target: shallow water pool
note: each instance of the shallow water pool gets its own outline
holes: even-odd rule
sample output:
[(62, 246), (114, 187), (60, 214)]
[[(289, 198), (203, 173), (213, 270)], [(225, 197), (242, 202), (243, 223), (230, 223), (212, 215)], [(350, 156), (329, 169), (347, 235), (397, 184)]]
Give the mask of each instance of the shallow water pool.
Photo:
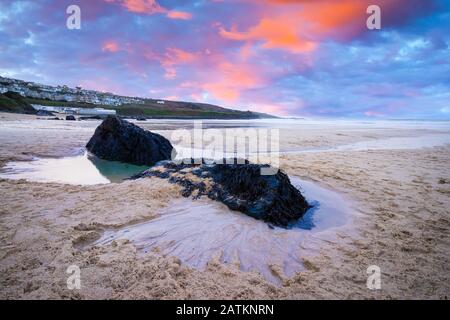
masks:
[(43, 182), (50, 182), (79, 185), (87, 185), (104, 184), (114, 182), (118, 182), (144, 170), (149, 168), (146, 166), (137, 166), (119, 162), (102, 160), (85, 152), (82, 154), (75, 156), (60, 158), (35, 158), (31, 161), (16, 161), (7, 163), (6, 166), (1, 169), (0, 178), (13, 179), (25, 179), (30, 181)]
[[(215, 258), (224, 263), (235, 263), (244, 271), (258, 271), (269, 281), (279, 284), (283, 277), (289, 277), (303, 268), (302, 258), (318, 253), (324, 242), (333, 240), (340, 228), (348, 226), (354, 213), (348, 202), (339, 194), (314, 182), (291, 177), (291, 182), (298, 188), (313, 207), (307, 212), (303, 218), (288, 229), (274, 227), (239, 212), (231, 211), (221, 203), (207, 199), (178, 199), (159, 212), (159, 217), (150, 221), (119, 229), (107, 230), (94, 245), (105, 245), (120, 239), (127, 239), (133, 242), (141, 254), (145, 254), (157, 247), (163, 254), (177, 256), (184, 263), (198, 269), (203, 270), (208, 262)], [(36, 158), (32, 161), (10, 162), (1, 171), (0, 178), (25, 179), (32, 181), (87, 185), (104, 184), (112, 182), (118, 182), (146, 169), (146, 167), (102, 160), (86, 153), (76, 156), (61, 158)]]
[(317, 253), (324, 241), (328, 241), (333, 238), (339, 228), (349, 224), (353, 210), (341, 195), (312, 182), (294, 178), (292, 182), (301, 189), (303, 194), (314, 207), (308, 211), (304, 218), (289, 229), (269, 227), (266, 223), (252, 218), (242, 213), (229, 210), (225, 205), (208, 199), (193, 200), (189, 199), (177, 200), (160, 212), (160, 216), (150, 221), (119, 229), (105, 231), (95, 245), (106, 245), (115, 240), (126, 239), (132, 241), (142, 255), (156, 248), (165, 255), (177, 256), (183, 263), (200, 270), (204, 270), (208, 262), (215, 258), (224, 263), (237, 263), (242, 271), (257, 271), (270, 281), (279, 285), (283, 277), (289, 277), (303, 268), (302, 258)]

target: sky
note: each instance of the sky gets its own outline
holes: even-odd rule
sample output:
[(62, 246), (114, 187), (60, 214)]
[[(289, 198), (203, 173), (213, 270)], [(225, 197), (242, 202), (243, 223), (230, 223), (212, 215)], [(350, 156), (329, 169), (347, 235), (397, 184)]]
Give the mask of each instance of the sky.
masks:
[[(132, 96), (210, 103), (237, 109), (266, 112), (282, 116), (354, 118), (450, 119), (450, 0), (168, 0), (42, 0), (20, 1), (0, 0), (0, 75), (30, 81), (53, 85), (68, 85)], [(369, 30), (366, 25), (368, 6), (376, 4), (381, 8), (381, 30)], [(81, 29), (70, 30), (66, 26), (68, 5), (78, 5), (81, 10)]]

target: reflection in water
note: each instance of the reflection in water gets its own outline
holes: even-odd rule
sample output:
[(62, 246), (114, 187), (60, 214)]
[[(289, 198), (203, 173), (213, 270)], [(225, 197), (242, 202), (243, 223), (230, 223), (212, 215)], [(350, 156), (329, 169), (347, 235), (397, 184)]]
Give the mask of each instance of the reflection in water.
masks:
[(148, 169), (148, 166), (139, 166), (120, 162), (114, 161), (110, 161), (101, 159), (92, 155), (88, 155), (88, 160), (92, 162), (93, 165), (97, 168), (99, 172), (102, 176), (107, 178), (111, 182), (119, 182), (136, 174)]
[(294, 179), (294, 185), (301, 183), (303, 192), (308, 201), (316, 205), (304, 219), (290, 229), (270, 228), (266, 223), (259, 221), (239, 212), (231, 211), (223, 204), (206, 199), (196, 200), (184, 199), (176, 201), (160, 212), (160, 217), (146, 222), (118, 229), (105, 231), (101, 239), (95, 242), (95, 245), (104, 245), (120, 239), (128, 239), (137, 247), (140, 253), (144, 254), (157, 247), (163, 254), (177, 257), (189, 266), (202, 270), (210, 260), (216, 257), (223, 263), (238, 263), (241, 270), (246, 271), (253, 270), (259, 272), (268, 280), (274, 283), (280, 283), (280, 276), (291, 276), (296, 272), (302, 270), (302, 258), (318, 252), (324, 241), (332, 240), (336, 233), (336, 229), (349, 223), (353, 211), (339, 194), (308, 181)]
[(52, 182), (79, 185), (87, 185), (104, 184), (112, 182), (119, 182), (127, 178), (148, 168), (145, 166), (137, 166), (119, 162), (103, 160), (91, 155), (85, 153), (77, 156), (61, 158), (36, 158), (31, 161), (20, 161), (10, 162), (3, 168), (0, 174), (0, 178), (17, 179), (23, 179), (40, 182)]

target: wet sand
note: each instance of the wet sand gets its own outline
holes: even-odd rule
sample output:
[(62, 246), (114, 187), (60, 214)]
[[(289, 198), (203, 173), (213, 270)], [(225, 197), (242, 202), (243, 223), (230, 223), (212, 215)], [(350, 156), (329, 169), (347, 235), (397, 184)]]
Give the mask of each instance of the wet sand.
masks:
[(356, 214), (347, 202), (338, 194), (308, 181), (295, 178), (292, 184), (301, 186), (305, 198), (312, 206), (305, 215), (288, 229), (271, 226), (241, 213), (229, 210), (224, 204), (206, 199), (181, 199), (171, 202), (168, 207), (160, 211), (159, 217), (142, 223), (108, 230), (103, 233), (100, 239), (88, 245), (106, 245), (125, 239), (130, 240), (142, 255), (156, 249), (163, 254), (177, 257), (185, 264), (203, 272), (210, 260), (218, 259), (221, 263), (238, 265), (240, 270), (258, 272), (269, 282), (280, 285), (283, 278), (290, 277), (303, 269), (302, 257), (318, 253), (324, 241), (336, 241), (336, 233), (345, 230), (351, 232), (353, 220)]
[[(175, 298), (259, 299), (370, 298), (447, 299), (450, 292), (449, 271), (450, 190), (450, 146), (444, 143), (431, 148), (411, 149), (343, 150), (309, 153), (287, 153), (281, 155), (281, 166), (288, 174), (312, 181), (338, 192), (349, 201), (358, 214), (351, 227), (338, 230), (334, 239), (320, 241), (319, 250), (300, 256), (303, 269), (288, 276), (280, 271), (280, 284), (275, 284), (256, 272), (244, 272), (238, 265), (222, 263), (218, 258), (208, 262), (202, 270), (193, 267), (172, 256), (166, 256), (157, 247), (142, 255), (134, 243), (124, 239), (84, 249), (85, 245), (97, 241), (105, 230), (118, 229), (155, 219), (173, 201), (180, 200), (179, 187), (155, 178), (99, 185), (85, 186), (0, 179), (0, 299), (31, 298), (119, 299), (132, 298), (166, 299)], [(31, 116), (0, 114), (0, 166), (10, 161), (29, 160), (36, 156), (59, 157), (78, 153), (98, 125), (96, 121), (76, 122), (36, 120)], [(285, 129), (280, 132), (282, 147), (286, 150), (305, 148), (325, 148), (381, 139), (449, 134), (447, 126), (376, 124), (356, 124), (338, 123), (324, 126), (319, 123)], [(379, 265), (382, 273), (382, 289), (377, 292), (366, 288), (367, 267), (371, 265)], [(66, 268), (74, 264), (80, 266), (82, 290), (68, 290)], [(170, 132), (159, 125), (158, 132), (170, 138)], [(141, 126), (151, 129), (153, 125), (148, 122)]]

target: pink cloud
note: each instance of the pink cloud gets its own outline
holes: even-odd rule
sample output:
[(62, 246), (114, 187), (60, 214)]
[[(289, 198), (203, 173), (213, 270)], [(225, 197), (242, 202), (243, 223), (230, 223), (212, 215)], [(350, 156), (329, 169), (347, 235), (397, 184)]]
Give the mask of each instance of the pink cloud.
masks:
[(289, 114), (282, 106), (276, 104), (266, 103), (258, 103), (252, 105), (253, 109), (254, 110), (260, 112), (272, 114), (274, 115), (285, 116)]
[(190, 52), (182, 50), (183, 49), (175, 48), (171, 47), (166, 49), (166, 53), (161, 61), (162, 66), (167, 66), (191, 63), (196, 60), (197, 56), (195, 53)]
[(192, 14), (188, 12), (174, 10), (170, 10), (162, 6), (155, 0), (104, 0), (105, 2), (110, 3), (118, 2), (121, 6), (125, 8), (130, 12), (149, 15), (158, 14), (166, 14), (167, 17), (171, 19), (188, 20), (192, 19)]
[(152, 14), (159, 13), (164, 13), (168, 10), (161, 6), (155, 1), (157, 0), (123, 0), (121, 1), (120, 1), (122, 6), (126, 8), (128, 11), (136, 13)]
[(164, 78), (169, 79), (175, 79), (177, 75), (177, 72), (175, 68), (169, 67), (164, 69), (166, 70), (165, 71)]
[(166, 48), (165, 54), (158, 54), (150, 50), (146, 51), (145, 57), (149, 60), (154, 60), (158, 61), (165, 71), (164, 78), (169, 79), (174, 79), (177, 75), (177, 71), (176, 67), (182, 65), (186, 65), (193, 64), (198, 58), (198, 53), (189, 52), (178, 48), (172, 47)]
[(109, 52), (114, 53), (118, 51), (119, 51), (119, 46), (117, 42), (115, 41), (106, 41), (104, 44), (103, 42), (102, 51), (105, 51)]
[(197, 59), (196, 54), (189, 52), (176, 48), (167, 48), (164, 56), (159, 58), (161, 66), (165, 68), (166, 73), (165, 74), (165, 79), (173, 79), (177, 77), (177, 72), (175, 66), (184, 64), (188, 64), (192, 63)]
[(196, 93), (192, 93), (190, 96), (193, 100), (193, 101), (197, 102), (201, 102), (203, 100), (200, 94)]
[[(256, 42), (260, 43), (262, 48), (269, 49), (279, 49), (293, 53), (301, 53), (314, 51), (324, 39), (331, 38), (337, 40), (347, 40), (358, 36), (367, 31), (366, 24), (367, 15), (366, 10), (369, 5), (373, 4), (373, 0), (342, 0), (338, 1), (330, 0), (247, 0), (255, 5), (255, 14), (258, 18), (258, 22), (244, 30), (240, 30), (234, 25), (230, 30), (220, 26), (219, 33), (223, 38), (236, 41)], [(400, 11), (402, 6), (408, 7), (408, 0), (377, 0), (376, 2), (386, 14), (386, 21), (393, 22), (391, 15)]]
[(175, 19), (188, 20), (192, 19), (192, 14), (187, 12), (179, 11), (170, 11), (167, 13), (167, 17), (172, 18), (170, 19)]
[(201, 84), (201, 88), (218, 99), (228, 102), (236, 102), (244, 91), (260, 87), (266, 84), (267, 80), (260, 72), (257, 66), (248, 63), (232, 61), (232, 63), (226, 60), (217, 64), (216, 68), (211, 70), (209, 74), (209, 79), (205, 82)]
[(225, 38), (240, 41), (262, 41), (262, 47), (269, 49), (284, 49), (293, 53), (310, 52), (316, 48), (316, 42), (311, 41), (299, 34), (298, 29), (291, 16), (288, 16), (283, 18), (264, 18), (256, 25), (246, 31), (240, 32), (233, 28), (232, 30), (228, 31), (223, 28), (220, 28), (220, 35)]

